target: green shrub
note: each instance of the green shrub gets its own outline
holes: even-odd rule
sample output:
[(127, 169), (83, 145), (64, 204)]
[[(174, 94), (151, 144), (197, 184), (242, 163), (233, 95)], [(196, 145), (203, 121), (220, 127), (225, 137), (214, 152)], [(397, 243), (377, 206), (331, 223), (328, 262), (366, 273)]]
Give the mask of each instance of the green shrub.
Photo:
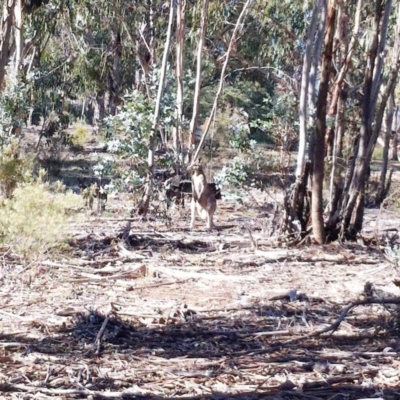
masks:
[(39, 178), (33, 181), (20, 184), (15, 189), (11, 199), (5, 199), (0, 208), (0, 242), (12, 247), (18, 253), (22, 255), (28, 260), (35, 259), (57, 246), (61, 245), (67, 237), (66, 226), (72, 218), (77, 218), (69, 210), (73, 207), (82, 205), (81, 197), (66, 191), (64, 187), (59, 183), (50, 186)]
[[(147, 176), (147, 160), (153, 121), (155, 99), (149, 99), (139, 91), (135, 90), (130, 94), (125, 96), (123, 105), (118, 108), (118, 113), (114, 116), (110, 116), (104, 119), (104, 127), (106, 135), (108, 152), (116, 156), (112, 161), (108, 160), (108, 173), (113, 175), (113, 183), (118, 190), (129, 190), (143, 184)], [(173, 99), (166, 93), (164, 96), (160, 114), (159, 126), (167, 132), (171, 127), (175, 125), (173, 114), (174, 110), (169, 104), (174, 104)], [(166, 151), (156, 155), (155, 164), (161, 167), (170, 167), (176, 160), (175, 153)]]
[(267, 153), (253, 140), (249, 140), (248, 145), (248, 150), (243, 149), (240, 158), (239, 156), (233, 157), (227, 165), (224, 165), (220, 172), (214, 177), (215, 182), (222, 187), (229, 185), (234, 186), (235, 188), (252, 186), (262, 188), (266, 185), (257, 178), (261, 175), (265, 175), (278, 169), (280, 161), (277, 157)]
[(25, 121), (28, 114), (29, 104), (28, 102), (29, 96), (27, 95), (28, 87), (22, 80), (18, 78), (16, 71), (8, 65), (4, 81), (0, 93), (0, 146), (3, 146), (11, 138), (15, 137), (16, 133)]
[(383, 148), (379, 146), (376, 146), (373, 151), (372, 158), (372, 160), (382, 160), (383, 158)]
[(71, 134), (71, 141), (73, 146), (83, 146), (87, 141), (89, 137), (89, 131), (87, 127), (82, 123), (78, 122), (73, 126)]
[(18, 183), (23, 182), (30, 179), (32, 168), (32, 160), (25, 158), (21, 158), (18, 156), (19, 148), (17, 141), (12, 141), (7, 146), (3, 146), (0, 152), (0, 195), (5, 198), (10, 198)]

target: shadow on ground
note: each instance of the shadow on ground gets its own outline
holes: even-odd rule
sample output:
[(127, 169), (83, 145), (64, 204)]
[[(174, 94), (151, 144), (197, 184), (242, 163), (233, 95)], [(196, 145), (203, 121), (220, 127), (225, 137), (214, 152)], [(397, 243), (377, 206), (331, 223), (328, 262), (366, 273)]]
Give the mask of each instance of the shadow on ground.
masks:
[[(172, 399), (184, 395), (191, 399), (347, 399), (373, 398), (400, 399), (400, 389), (383, 389), (384, 385), (373, 382), (387, 368), (389, 377), (396, 369), (398, 353), (400, 349), (397, 309), (387, 319), (369, 314), (368, 318), (362, 318), (362, 311), (344, 321), (345, 331), (316, 337), (303, 337), (311, 326), (320, 326), (340, 314), (341, 307), (310, 300), (304, 313), (304, 302), (282, 299), (263, 306), (255, 305), (234, 310), (223, 316), (196, 312), (186, 307), (177, 308), (155, 317), (151, 326), (144, 326), (136, 316), (124, 317), (118, 315), (118, 310), (106, 316), (92, 310), (82, 314), (74, 314), (67, 325), (49, 332), (39, 340), (28, 339), (22, 335), (0, 335), (0, 347), (7, 349), (7, 356), (29, 357), (33, 355), (35, 368), (21, 373), (12, 361), (8, 368), (16, 368), (13, 384), (0, 384), (0, 392), (54, 391), (54, 395), (78, 397), (136, 399)], [(31, 385), (26, 382), (34, 382), (38, 368), (48, 372), (46, 379)], [(151, 396), (151, 387), (155, 393), (164, 392), (163, 396)], [(3, 368), (11, 359), (2, 356)], [(197, 395), (191, 388), (195, 385), (202, 395)], [(219, 385), (225, 385), (226, 392), (217, 389)], [(236, 389), (232, 393), (229, 388), (231, 383)], [(248, 387), (257, 388), (249, 391)]]

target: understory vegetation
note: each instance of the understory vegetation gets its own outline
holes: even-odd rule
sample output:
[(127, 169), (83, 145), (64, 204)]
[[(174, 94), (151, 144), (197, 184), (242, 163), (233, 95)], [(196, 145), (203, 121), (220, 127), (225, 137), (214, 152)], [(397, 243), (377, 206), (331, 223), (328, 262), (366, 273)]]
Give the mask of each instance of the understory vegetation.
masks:
[(59, 250), (63, 247), (67, 249), (67, 240), (70, 236), (68, 226), (72, 221), (79, 222), (80, 218), (77, 210), (82, 209), (83, 203), (81, 197), (67, 191), (63, 185), (59, 182), (51, 185), (43, 180), (43, 175), (39, 174), (37, 178), (30, 177), (23, 182), (19, 182), (15, 187), (11, 196), (2, 200), (2, 204), (0, 208), (0, 242), (21, 255), (26, 262), (40, 259), (51, 250)]

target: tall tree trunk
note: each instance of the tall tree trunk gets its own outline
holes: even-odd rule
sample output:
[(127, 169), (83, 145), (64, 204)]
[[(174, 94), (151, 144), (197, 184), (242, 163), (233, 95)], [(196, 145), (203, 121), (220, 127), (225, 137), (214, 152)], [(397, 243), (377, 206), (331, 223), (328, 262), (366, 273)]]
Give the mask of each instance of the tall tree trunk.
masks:
[(208, 14), (209, 0), (204, 0), (202, 9), (201, 24), (200, 31), (197, 54), (197, 62), (196, 73), (195, 90), (193, 102), (193, 108), (192, 117), (190, 122), (189, 133), (188, 148), (190, 154), (193, 149), (195, 144), (195, 134), (196, 130), (199, 111), (200, 97), (200, 93), (202, 78), (201, 80), (202, 70), (202, 59), (205, 36), (207, 28), (207, 20)]
[(342, 174), (345, 169), (345, 164), (343, 160), (343, 138), (346, 127), (345, 112), (345, 92), (343, 88), (337, 102), (337, 111), (335, 125), (335, 130), (332, 160), (332, 167), (330, 179), (329, 208), (329, 216), (325, 227), (330, 230), (336, 226), (339, 214), (339, 208), (343, 194), (344, 184), (342, 177)]
[[(157, 52), (155, 51), (156, 45), (156, 34), (154, 25), (155, 15), (154, 11), (156, 6), (154, 0), (148, 0), (148, 7), (149, 13), (147, 14), (148, 20), (149, 30), (148, 45), (149, 49), (151, 49), (152, 58), (152, 62), (153, 64), (157, 64)], [(165, 5), (168, 4), (166, 1)]]
[(314, 42), (311, 66), (309, 73), (308, 94), (308, 126), (307, 128), (308, 136), (306, 140), (308, 140), (308, 159), (310, 160), (313, 158), (315, 133), (316, 106), (318, 87), (319, 69), (324, 38), (326, 20), (327, 6), (327, 0), (321, 0), (319, 7), (319, 22)]
[(319, 69), (321, 53), (322, 52), (324, 36), (326, 20), (327, 4), (327, 0), (319, 1), (319, 11), (318, 24), (311, 62), (311, 67), (309, 73), (308, 93), (309, 123), (312, 127), (314, 125), (315, 117), (317, 94), (317, 80), (319, 73)]
[(3, 0), (3, 12), (0, 29), (1, 34), (0, 39), (0, 89), (4, 82), (5, 70), (10, 58), (10, 42), (11, 32), (14, 20), (14, 11), (16, 4), (18, 0)]
[(117, 106), (120, 101), (121, 75), (121, 65), (122, 49), (121, 36), (120, 32), (113, 32), (112, 45), (113, 64), (109, 79), (109, 110), (111, 115), (115, 115)]
[(359, 33), (363, 0), (358, 0), (355, 14), (353, 31), (350, 40), (346, 40), (346, 36), (342, 33), (347, 31), (348, 23), (348, 13), (350, 12), (347, 3), (340, 1), (338, 5), (341, 16), (338, 20), (336, 30), (338, 39), (343, 42), (344, 48), (343, 53), (345, 59), (337, 61), (342, 65), (337, 75), (331, 91), (332, 94), (328, 114), (332, 116), (336, 113), (335, 130), (332, 160), (332, 165), (330, 181), (329, 206), (329, 216), (326, 227), (331, 230), (337, 223), (339, 215), (344, 186), (342, 174), (346, 166), (343, 160), (343, 138), (346, 127), (345, 108), (345, 103), (347, 95), (345, 88), (345, 78), (350, 67), (352, 57)]
[(383, 73), (384, 61), (386, 46), (387, 34), (389, 23), (389, 19), (392, 7), (392, 0), (386, 0), (381, 26), (379, 37), (378, 48), (376, 58), (372, 87), (372, 108), (375, 108), (380, 90), (383, 77)]
[[(309, 85), (310, 71), (313, 59), (317, 62), (316, 57), (313, 58), (314, 52), (314, 39), (318, 24), (318, 17), (322, 4), (327, 2), (324, 0), (315, 0), (313, 11), (309, 28), (307, 35), (304, 58), (303, 57), (302, 75), (299, 104), (299, 146), (297, 158), (296, 177), (297, 185), (300, 185), (302, 175), (304, 171), (305, 161), (305, 155), (307, 139), (307, 127), (308, 115), (307, 108), (309, 93)], [(293, 196), (293, 201), (297, 201), (297, 196)]]
[(175, 0), (171, 0), (168, 27), (166, 41), (165, 41), (163, 57), (161, 66), (160, 77), (153, 119), (152, 127), (150, 135), (150, 139), (148, 155), (148, 165), (147, 180), (144, 194), (139, 206), (139, 214), (146, 216), (148, 210), (153, 191), (154, 175), (154, 163), (155, 141), (159, 118), (161, 103), (164, 87), (169, 50), (171, 42), (173, 22), (176, 9), (176, 5)]
[[(145, 35), (146, 25), (144, 24), (140, 24), (135, 39), (131, 39), (135, 44), (136, 58), (137, 62), (140, 66), (140, 68), (136, 68), (135, 73), (135, 88), (144, 94), (146, 94), (149, 99), (151, 98), (151, 91), (149, 86), (147, 83), (147, 78), (149, 71), (150, 64), (153, 62), (153, 53), (147, 42)], [(127, 27), (124, 25), (126, 33), (130, 36), (130, 33)]]
[(183, 54), (185, 34), (185, 16), (186, 0), (177, 0), (177, 16), (176, 39), (176, 70), (177, 88), (176, 109), (175, 111), (176, 125), (173, 129), (172, 133), (173, 137), (173, 146), (176, 153), (180, 152), (180, 150), (182, 143), (182, 134), (183, 100), (183, 75), (184, 71), (183, 64)]
[[(308, 133), (308, 126), (314, 126), (315, 117), (318, 69), (320, 62), (320, 57), (325, 29), (326, 18), (327, 0), (315, 0), (310, 26), (308, 30), (306, 42), (305, 53), (303, 59), (302, 75), (299, 104), (299, 145), (296, 170), (296, 180), (292, 188), (291, 203), (286, 203), (291, 209), (291, 211), (287, 210), (289, 214), (294, 212), (301, 226), (301, 231), (303, 235), (306, 231), (308, 222), (310, 218), (309, 212), (310, 210), (306, 203), (310, 203), (305, 189), (308, 184), (308, 180), (312, 175), (310, 172), (310, 162), (306, 163), (306, 145), (308, 140), (309, 146), (309, 159), (312, 159), (313, 140), (314, 132)], [(309, 105), (310, 113), (306, 110)], [(307, 165), (307, 174), (305, 169)]]
[(22, 0), (16, 0), (14, 10), (14, 31), (15, 45), (14, 66), (14, 70), (17, 75), (18, 73), (21, 62), (21, 58), (23, 49), (23, 17), (22, 4)]
[(227, 51), (225, 55), (225, 59), (224, 63), (222, 67), (220, 79), (218, 88), (215, 96), (213, 105), (204, 131), (200, 140), (200, 142), (193, 157), (193, 161), (196, 161), (202, 148), (210, 127), (213, 120), (215, 116), (219, 99), (222, 93), (225, 79), (225, 73), (228, 63), (231, 51), (234, 44), (236, 40), (236, 36), (241, 25), (244, 17), (248, 8), (252, 1), (253, 0), (246, 0), (246, 3), (245, 3), (234, 28)]
[[(295, 175), (297, 179), (291, 188), (290, 201), (285, 202), (286, 214), (292, 216), (292, 219), (296, 218), (300, 224), (302, 237), (306, 232), (310, 219), (310, 201), (309, 192), (307, 189), (312, 178), (312, 165), (309, 160), (306, 163), (306, 146), (308, 142), (308, 159), (312, 161), (314, 148), (314, 134), (317, 88), (317, 79), (325, 29), (327, 5), (327, 0), (315, 0), (309, 28), (307, 34), (302, 70), (302, 75), (299, 100), (299, 145)], [(292, 221), (290, 221), (289, 231), (292, 229)]]
[(311, 214), (314, 239), (319, 244), (325, 243), (325, 233), (323, 217), (323, 190), (324, 168), (324, 150), (326, 126), (326, 112), (328, 91), (329, 87), (330, 71), (332, 60), (333, 41), (336, 11), (336, 0), (330, 0), (328, 8), (324, 46), (321, 68), (321, 78), (317, 101), (316, 120), (315, 145), (313, 159), (312, 194)]
[[(343, 89), (343, 85), (352, 60), (353, 53), (356, 45), (360, 27), (361, 16), (361, 12), (363, 4), (363, 0), (358, 0), (356, 12), (354, 18), (354, 24), (352, 36), (349, 44), (345, 43), (345, 58), (341, 68), (337, 76), (333, 85), (331, 103), (328, 111), (328, 115), (335, 115), (338, 100)], [(341, 30), (345, 27), (341, 26), (338, 26), (337, 30)], [(343, 3), (341, 7), (345, 6)]]
[(374, 80), (381, 81), (381, 74), (374, 73), (379, 45), (380, 32), (386, 32), (385, 27), (380, 27), (383, 9), (382, 0), (376, 0), (371, 40), (368, 53), (367, 64), (365, 68), (363, 87), (363, 96), (361, 112), (361, 124), (359, 138), (359, 143), (355, 151), (355, 166), (350, 183), (349, 190), (344, 199), (345, 206), (342, 219), (341, 234), (349, 233), (353, 236), (360, 231), (362, 227), (363, 213), (363, 199), (365, 187), (366, 170), (370, 162), (370, 151), (369, 147), (373, 141), (372, 123), (374, 118), (376, 103), (374, 97), (377, 85)]
[(386, 196), (386, 178), (388, 167), (388, 161), (390, 140), (392, 133), (392, 129), (394, 113), (395, 108), (394, 99), (394, 90), (390, 95), (389, 99), (389, 103), (387, 108), (386, 123), (386, 128), (384, 131), (384, 142), (381, 168), (378, 191), (376, 199), (377, 204), (379, 204), (383, 201)]
[(398, 161), (397, 147), (398, 139), (397, 141), (397, 136), (400, 132), (400, 107), (398, 104), (395, 110), (394, 121), (395, 119), (394, 126), (394, 130), (393, 134), (390, 139), (389, 154), (389, 160), (394, 160)]
[[(393, 58), (388, 80), (381, 96), (380, 106), (376, 107), (377, 101), (377, 97), (375, 92), (372, 92), (372, 96), (376, 96), (372, 102), (376, 110), (375, 117), (375, 123), (371, 129), (371, 135), (367, 144), (367, 157), (364, 163), (365, 165), (365, 171), (368, 169), (372, 158), (372, 154), (381, 130), (385, 111), (390, 94), (394, 91), (397, 82), (400, 65), (400, 55), (398, 43), (400, 43), (400, 19), (397, 20), (395, 44), (397, 49)], [(386, 4), (380, 33), (379, 37), (382, 42), (386, 43), (386, 37), (388, 28), (384, 25), (389, 23), (389, 17), (385, 14), (390, 14), (391, 10), (391, 1), (389, 0)], [(383, 61), (381, 62), (381, 53), (377, 59), (377, 64), (380, 70), (380, 73), (374, 73), (373, 90), (377, 80), (379, 83), (379, 89), (375, 89), (379, 93), (382, 85), (383, 67)], [(356, 218), (354, 223), (354, 227), (357, 231), (361, 231), (363, 220), (363, 213), (357, 210), (356, 211)], [(377, 48), (383, 53), (386, 49), (381, 45)], [(365, 182), (368, 178), (368, 175), (364, 180)], [(399, 17), (400, 15), (400, 7), (399, 9)]]
[[(389, 154), (390, 140), (392, 136), (394, 115), (395, 111), (395, 86), (398, 78), (398, 74), (400, 59), (400, 3), (397, 7), (397, 22), (395, 34), (396, 34), (393, 49), (392, 64), (390, 77), (382, 97), (382, 101), (377, 114), (377, 118), (383, 118), (382, 107), (386, 106), (386, 103), (389, 98), (389, 103), (387, 107), (386, 123), (386, 127), (384, 135), (384, 143), (382, 161), (381, 172), (379, 182), (379, 189), (376, 201), (380, 204), (386, 196), (386, 189), (388, 186), (386, 183), (386, 177), (388, 168)], [(379, 135), (380, 127), (378, 125), (377, 127), (376, 135)], [(383, 124), (377, 120), (377, 125)], [(395, 129), (395, 135), (397, 135), (396, 128)]]

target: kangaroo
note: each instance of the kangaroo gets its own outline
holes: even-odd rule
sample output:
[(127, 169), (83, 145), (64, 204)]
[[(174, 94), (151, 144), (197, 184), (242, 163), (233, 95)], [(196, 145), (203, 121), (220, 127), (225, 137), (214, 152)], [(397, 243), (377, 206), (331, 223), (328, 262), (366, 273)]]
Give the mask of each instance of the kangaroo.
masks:
[(212, 185), (208, 184), (202, 166), (197, 161), (188, 167), (188, 170), (192, 172), (192, 191), (191, 214), (191, 221), (190, 228), (194, 229), (195, 219), (196, 208), (200, 217), (207, 220), (207, 229), (213, 229), (213, 215), (216, 210), (216, 190)]

